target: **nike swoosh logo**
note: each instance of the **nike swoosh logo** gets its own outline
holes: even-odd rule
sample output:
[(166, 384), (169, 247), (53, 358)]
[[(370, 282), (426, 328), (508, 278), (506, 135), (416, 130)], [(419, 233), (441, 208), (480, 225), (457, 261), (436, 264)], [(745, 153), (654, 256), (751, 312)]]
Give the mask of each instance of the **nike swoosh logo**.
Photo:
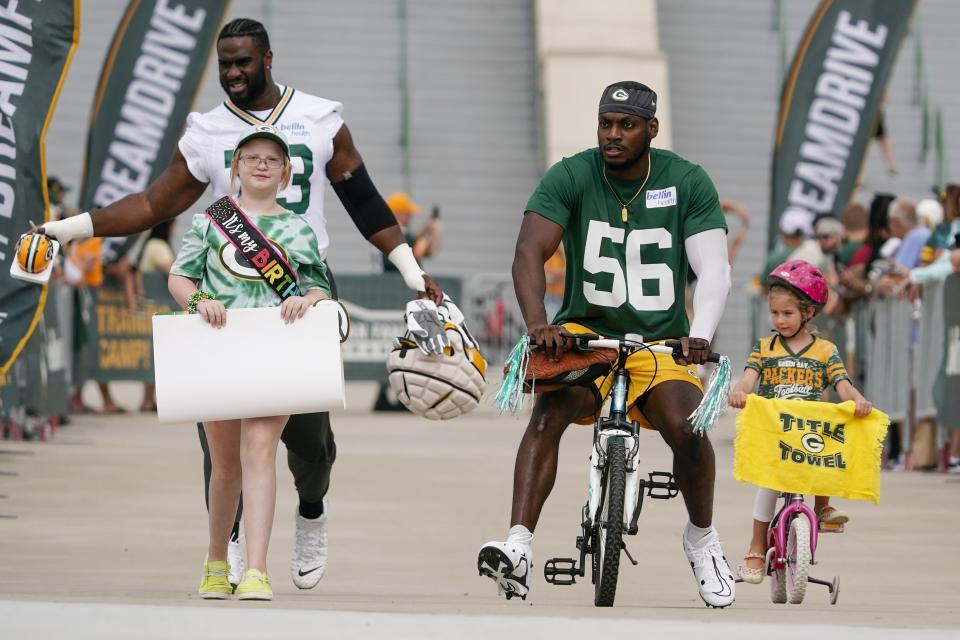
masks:
[(726, 597), (732, 595), (733, 592), (731, 587), (723, 577), (714, 557), (713, 562), (714, 569), (717, 577), (722, 586), (721, 590), (713, 593), (720, 597)]
[(318, 566), (305, 571), (301, 570), (298, 570), (298, 575), (301, 577), (308, 575), (320, 569), (322, 567)]

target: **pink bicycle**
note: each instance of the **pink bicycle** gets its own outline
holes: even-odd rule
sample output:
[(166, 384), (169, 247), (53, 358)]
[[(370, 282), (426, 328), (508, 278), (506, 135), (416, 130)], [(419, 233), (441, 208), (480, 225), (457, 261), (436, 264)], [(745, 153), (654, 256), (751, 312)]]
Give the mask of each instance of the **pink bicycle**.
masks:
[[(804, 600), (808, 582), (828, 587), (830, 604), (835, 606), (839, 593), (839, 577), (835, 576), (831, 582), (809, 576), (810, 565), (815, 564), (815, 557), (820, 529), (817, 518), (812, 510), (804, 502), (803, 495), (786, 493), (782, 496), (785, 502), (770, 524), (767, 535), (766, 570), (770, 578), (772, 602), (779, 604), (785, 603), (800, 604)], [(838, 528), (822, 530), (842, 532), (842, 525)]]

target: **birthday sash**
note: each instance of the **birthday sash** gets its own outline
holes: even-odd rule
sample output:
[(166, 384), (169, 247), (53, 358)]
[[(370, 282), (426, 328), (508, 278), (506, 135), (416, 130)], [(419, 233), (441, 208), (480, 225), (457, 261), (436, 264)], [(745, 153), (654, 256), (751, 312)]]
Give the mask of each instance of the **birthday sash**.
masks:
[(283, 300), (293, 296), (303, 296), (297, 283), (297, 275), (283, 256), (265, 237), (258, 227), (242, 210), (230, 196), (225, 196), (208, 207), (204, 213), (236, 249), (238, 257), (254, 268), (267, 285)]

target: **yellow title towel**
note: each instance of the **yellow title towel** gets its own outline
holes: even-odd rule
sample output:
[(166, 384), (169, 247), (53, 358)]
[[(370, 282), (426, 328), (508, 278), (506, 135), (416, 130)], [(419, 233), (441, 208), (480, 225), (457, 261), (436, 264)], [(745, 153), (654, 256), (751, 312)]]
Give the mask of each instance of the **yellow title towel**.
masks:
[(887, 414), (875, 409), (865, 418), (854, 417), (854, 403), (850, 401), (838, 404), (797, 400), (768, 399), (750, 394), (745, 408), (739, 413), (736, 423), (734, 475), (736, 479), (783, 492), (841, 497), (879, 502), (881, 450), (889, 422)]

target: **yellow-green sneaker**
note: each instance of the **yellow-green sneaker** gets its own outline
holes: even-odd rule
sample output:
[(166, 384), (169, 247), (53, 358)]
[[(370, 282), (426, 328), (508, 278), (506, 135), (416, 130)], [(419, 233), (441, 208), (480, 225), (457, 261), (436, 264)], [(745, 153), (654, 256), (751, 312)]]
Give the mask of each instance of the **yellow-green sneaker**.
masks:
[(240, 600), (273, 600), (273, 592), (269, 578), (266, 573), (261, 572), (255, 569), (248, 569), (236, 589), (236, 594)]
[(201, 583), (198, 590), (200, 596), (204, 599), (227, 599), (234, 590), (228, 579), (229, 571), (229, 567), (226, 561), (205, 562)]

